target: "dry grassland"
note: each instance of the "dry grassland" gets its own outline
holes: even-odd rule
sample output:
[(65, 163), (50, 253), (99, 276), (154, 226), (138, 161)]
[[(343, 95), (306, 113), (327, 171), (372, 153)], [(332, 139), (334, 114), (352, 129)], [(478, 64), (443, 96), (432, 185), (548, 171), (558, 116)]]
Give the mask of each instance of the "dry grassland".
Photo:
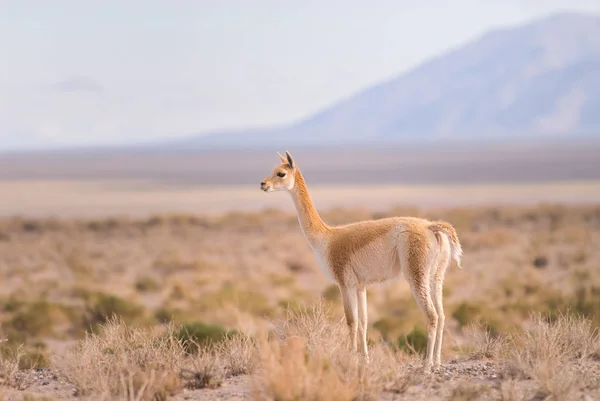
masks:
[(425, 337), (423, 318), (403, 279), (369, 288), (369, 339), (372, 357), (368, 367), (347, 350), (346, 331), (338, 290), (324, 279), (292, 212), (267, 209), (206, 216), (187, 214), (124, 218), (7, 217), (0, 220), (0, 276), (1, 392), (5, 400), (163, 400), (172, 399), (205, 400), (227, 399), (276, 400), (565, 400), (600, 399), (600, 269), (600, 205), (525, 205), (368, 209), (338, 208), (322, 210), (323, 219), (332, 224), (393, 215), (409, 215), (448, 220), (457, 228), (465, 253), (462, 271), (451, 265), (445, 285), (445, 304), (447, 320), (442, 369), (428, 377), (419, 372)]

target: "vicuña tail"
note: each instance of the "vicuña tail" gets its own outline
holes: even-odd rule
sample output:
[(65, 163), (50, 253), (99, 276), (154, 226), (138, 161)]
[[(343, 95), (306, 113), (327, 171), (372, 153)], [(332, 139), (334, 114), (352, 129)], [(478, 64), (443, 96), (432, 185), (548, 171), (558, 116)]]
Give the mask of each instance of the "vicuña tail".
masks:
[(441, 221), (436, 221), (427, 227), (436, 234), (440, 232), (444, 233), (448, 238), (450, 243), (451, 251), (452, 258), (456, 261), (458, 268), (462, 269), (461, 256), (462, 258), (463, 251), (456, 232), (453, 226), (447, 222)]

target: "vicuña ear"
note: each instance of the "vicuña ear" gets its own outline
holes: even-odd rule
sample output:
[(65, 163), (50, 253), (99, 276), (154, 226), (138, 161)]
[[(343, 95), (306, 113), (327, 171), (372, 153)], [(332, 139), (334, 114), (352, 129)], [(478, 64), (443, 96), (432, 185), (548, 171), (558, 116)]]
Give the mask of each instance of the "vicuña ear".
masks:
[(287, 161), (292, 169), (295, 169), (295, 163), (291, 155), (288, 151), (286, 151)]
[(285, 158), (287, 157), (285, 157), (278, 152), (277, 153), (280, 158), (283, 164), (284, 163), (288, 163), (288, 160)]

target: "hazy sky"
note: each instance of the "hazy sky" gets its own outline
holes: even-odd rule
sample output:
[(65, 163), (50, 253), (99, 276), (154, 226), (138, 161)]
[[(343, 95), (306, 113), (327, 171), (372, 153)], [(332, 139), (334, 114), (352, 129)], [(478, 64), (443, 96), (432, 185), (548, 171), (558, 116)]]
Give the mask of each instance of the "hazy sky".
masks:
[(277, 0), (200, 0), (194, 1), (74, 0), (0, 1), (0, 148), (40, 146), (55, 143), (92, 143), (142, 140), (160, 137), (177, 136), (238, 127), (257, 127), (292, 122), (372, 84), (399, 74), (442, 52), (476, 38), (487, 30), (502, 26), (517, 24), (561, 10), (600, 12), (600, 0), (451, 0), (381, 0), (375, 1), (337, 0), (305, 0), (296, 2)]

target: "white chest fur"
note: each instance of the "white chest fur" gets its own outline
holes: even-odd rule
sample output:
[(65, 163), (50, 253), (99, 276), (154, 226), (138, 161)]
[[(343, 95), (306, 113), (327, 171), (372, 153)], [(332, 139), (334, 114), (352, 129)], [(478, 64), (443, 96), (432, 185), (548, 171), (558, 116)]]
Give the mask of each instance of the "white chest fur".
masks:
[(328, 259), (327, 254), (328, 251), (327, 242), (325, 238), (321, 236), (309, 236), (305, 230), (303, 225), (302, 220), (299, 213), (298, 219), (301, 229), (313, 252), (322, 271), (325, 276), (330, 282), (334, 282), (332, 271), (328, 263), (327, 264)]
[(310, 245), (319, 265), (322, 271), (325, 276), (330, 282), (334, 281), (331, 269), (327, 261), (328, 260), (327, 255), (327, 247), (325, 241), (316, 241)]

